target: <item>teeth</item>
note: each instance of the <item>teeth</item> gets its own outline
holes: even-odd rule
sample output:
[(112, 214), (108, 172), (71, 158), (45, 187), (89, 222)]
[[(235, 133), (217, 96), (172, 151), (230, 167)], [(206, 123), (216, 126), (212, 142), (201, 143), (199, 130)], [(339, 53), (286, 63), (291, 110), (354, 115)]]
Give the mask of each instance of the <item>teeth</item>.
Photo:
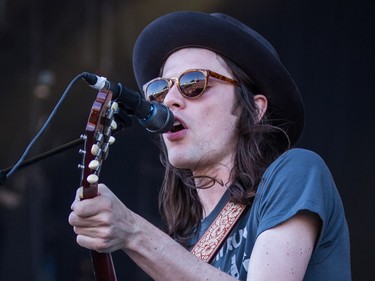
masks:
[(176, 119), (173, 125), (174, 126), (180, 125), (182, 124), (178, 121)]

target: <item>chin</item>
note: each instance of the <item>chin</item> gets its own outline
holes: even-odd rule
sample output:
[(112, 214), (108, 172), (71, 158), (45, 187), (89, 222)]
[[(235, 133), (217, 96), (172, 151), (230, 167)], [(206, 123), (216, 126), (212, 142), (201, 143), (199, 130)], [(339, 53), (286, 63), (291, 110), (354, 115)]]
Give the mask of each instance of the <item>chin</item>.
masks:
[(169, 163), (174, 167), (178, 169), (192, 169), (192, 163), (191, 163), (188, 161), (187, 161), (186, 157), (169, 157)]

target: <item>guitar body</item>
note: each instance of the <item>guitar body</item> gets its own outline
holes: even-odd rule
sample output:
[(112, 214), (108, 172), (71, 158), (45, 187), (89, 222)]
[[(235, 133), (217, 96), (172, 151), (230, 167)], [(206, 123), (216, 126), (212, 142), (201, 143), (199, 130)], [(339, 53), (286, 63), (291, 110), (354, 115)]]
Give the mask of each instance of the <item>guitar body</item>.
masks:
[[(112, 104), (111, 100), (112, 96), (112, 92), (103, 90), (98, 93), (95, 101), (92, 106), (86, 127), (85, 134), (80, 137), (84, 139), (84, 149), (79, 152), (83, 155), (83, 162), (80, 168), (82, 168), (81, 181), (81, 192), (80, 196), (81, 200), (92, 198), (98, 195), (98, 180), (100, 171), (103, 161), (107, 158), (109, 146), (115, 139), (111, 136), (111, 130), (115, 127), (114, 116), (116, 109)], [(96, 281), (117, 281), (111, 254), (107, 253), (101, 253), (91, 250), (90, 252)]]

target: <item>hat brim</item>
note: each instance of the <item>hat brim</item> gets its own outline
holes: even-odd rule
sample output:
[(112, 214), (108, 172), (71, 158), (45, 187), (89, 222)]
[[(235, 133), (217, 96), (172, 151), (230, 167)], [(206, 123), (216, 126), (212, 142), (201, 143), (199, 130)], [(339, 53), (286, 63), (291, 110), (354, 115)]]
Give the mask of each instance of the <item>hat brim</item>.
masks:
[(292, 144), (298, 140), (302, 132), (304, 124), (304, 112), (303, 103), (298, 89), (290, 75), (279, 59), (272, 46), (261, 36), (253, 30), (239, 22), (234, 19), (224, 15), (182, 11), (168, 14), (157, 19), (150, 24), (142, 31), (135, 44), (133, 54), (133, 67), (136, 80), (140, 90), (145, 83), (158, 76), (162, 65), (169, 55), (179, 49), (189, 47), (197, 47), (212, 50), (230, 59), (238, 65), (247, 73), (261, 93), (267, 97), (269, 105), (269, 118), (273, 124), (285, 130)]

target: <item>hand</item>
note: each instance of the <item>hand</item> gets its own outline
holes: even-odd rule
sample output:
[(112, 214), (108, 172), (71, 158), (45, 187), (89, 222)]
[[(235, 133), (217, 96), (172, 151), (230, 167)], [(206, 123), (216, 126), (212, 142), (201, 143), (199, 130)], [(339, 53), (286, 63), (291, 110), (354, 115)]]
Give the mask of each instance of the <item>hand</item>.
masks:
[(72, 211), (69, 217), (69, 222), (74, 228), (74, 230), (77, 235), (77, 243), (83, 247), (100, 252), (111, 252), (121, 249), (154, 280), (162, 281), (183, 280), (196, 280), (235, 281), (235, 279), (209, 264), (204, 262), (192, 254), (166, 234), (143, 218), (131, 211), (103, 184), (98, 184), (99, 195), (91, 199), (86, 199), (80, 202), (78, 189), (75, 200), (72, 205)]
[(74, 231), (77, 235), (76, 241), (81, 246), (89, 249), (107, 253), (115, 251), (122, 248), (126, 245), (127, 231), (131, 230), (132, 222), (132, 212), (103, 184), (98, 184), (98, 191), (99, 195), (90, 199), (80, 200), (79, 195), (80, 188), (77, 190), (76, 197), (71, 207), (72, 211), (69, 217), (69, 223), (74, 227)]

